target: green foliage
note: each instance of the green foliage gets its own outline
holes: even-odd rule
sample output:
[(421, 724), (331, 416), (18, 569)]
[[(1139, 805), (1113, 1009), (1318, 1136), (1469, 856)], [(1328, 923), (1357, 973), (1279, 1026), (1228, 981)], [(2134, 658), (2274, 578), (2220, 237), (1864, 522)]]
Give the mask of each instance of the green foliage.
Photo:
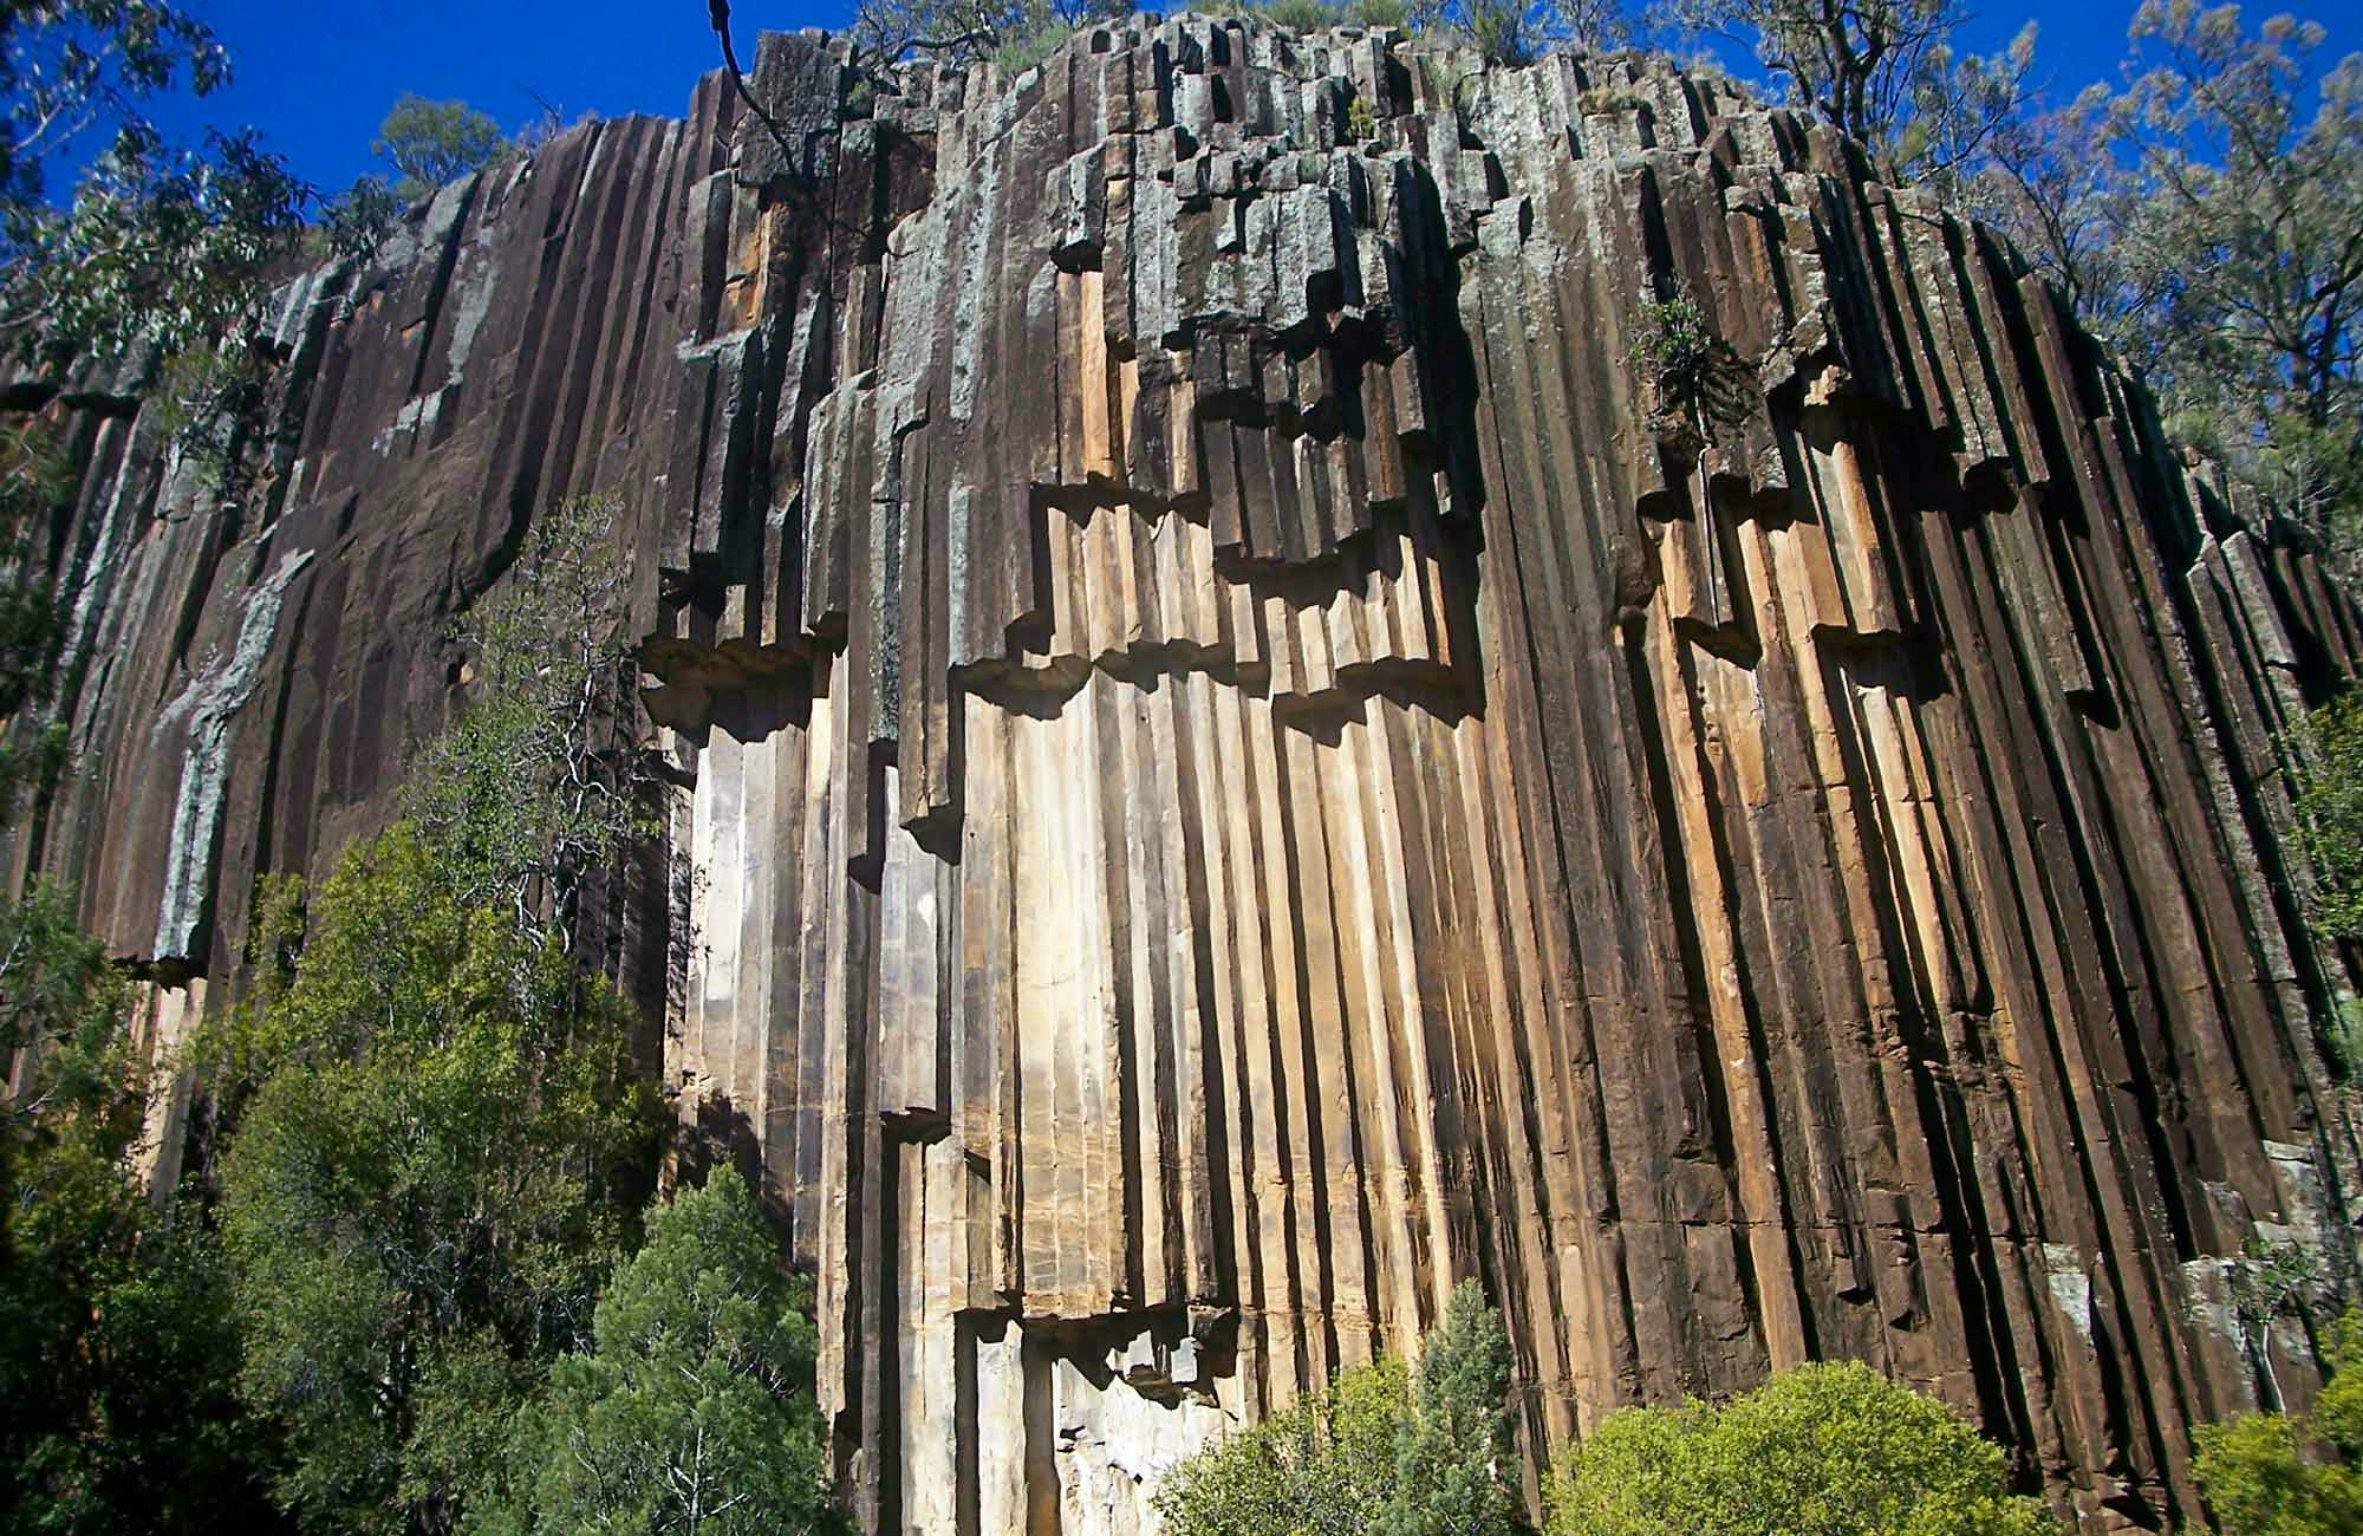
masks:
[(268, 1530), (276, 1526), (260, 1474), (268, 1440), (239, 1420), (233, 1386), (239, 1348), (215, 1251), (187, 1208), (156, 1209), (126, 1175), (119, 1148), (76, 1134), (31, 1156), (10, 1189), (7, 1243), (0, 1255), (0, 1512), (0, 1531)]
[(2125, 87), (2090, 86), (2062, 108), (2026, 111), (1992, 135), (1987, 164), (1961, 180), (1966, 206), (2001, 224), (2156, 393), (2169, 431), (2251, 485), (2273, 511), (2313, 531), (2351, 589), (2363, 572), (2363, 402), (2356, 375), (2363, 326), (2363, 158), (2363, 53), (2325, 63), (2323, 28), (2279, 14), (2250, 29), (2237, 5), (2203, 6), (2192, 0), (2146, 0), (2131, 25)]
[(49, 158), (109, 131), (141, 138), (147, 130), (140, 113), (147, 99), (185, 79), (202, 96), (228, 82), (230, 61), (211, 29), (180, 8), (152, 0), (55, 0), (46, 4), (12, 4), (0, 10), (0, 135), (0, 194), (12, 199), (37, 199), (45, 193), (44, 171)]
[(1529, 62), (1540, 53), (1545, 24), (1537, 20), (1532, 9), (1522, 0), (1468, 0), (1462, 8), (1464, 28), (1478, 52), (1490, 65), (1519, 66)]
[(1513, 1463), (1505, 1407), (1510, 1351), (1500, 1320), (1473, 1283), (1455, 1290), (1439, 1326), (1427, 1337), (1416, 1378), (1397, 1361), (1384, 1359), (1343, 1373), (1331, 1387), (1212, 1446), (1172, 1471), (1156, 1496), (1158, 1513), (1169, 1536), (1485, 1536), (1518, 1530), (1515, 1495), (1507, 1480)]
[(1436, 19), (1433, 8), (1424, 8), (1406, 0), (1252, 0), (1248, 3), (1193, 7), (1204, 13), (1231, 15), (1252, 15), (1301, 35), (1319, 33), (1339, 26), (1414, 31)]
[(1410, 1414), (1397, 1430), (1396, 1487), (1380, 1526), (1386, 1536), (1471, 1536), (1514, 1531), (1520, 1524), (1517, 1502), (1507, 1479), (1516, 1457), (1505, 1407), (1512, 1369), (1509, 1343), (1500, 1319), (1473, 1282), (1464, 1282), (1451, 1296), (1439, 1325), (1425, 1340)]
[(1411, 1409), (1411, 1381), (1400, 1362), (1386, 1358), (1341, 1374), (1334, 1386), (1219, 1441), (1173, 1470), (1158, 1491), (1158, 1512), (1169, 1536), (1350, 1536), (1376, 1528), (1394, 1491), (1394, 1438)]
[(2311, 917), (2328, 938), (2363, 941), (2363, 695), (2349, 691), (2313, 713), (2302, 743), (2302, 772), (2296, 796), (2302, 846), (2312, 865), (2315, 881)]
[(420, 753), (407, 782), (407, 806), (422, 835), (437, 845), (445, 879), (461, 901), (510, 912), (526, 931), (563, 949), (571, 945), (582, 881), (654, 829), (646, 762), (628, 733), (637, 682), (624, 632), (630, 578), (614, 540), (615, 503), (586, 498), (537, 517), (516, 565), (465, 616), (452, 635), (472, 675), (472, 695), (449, 730)]
[(2061, 105), (2039, 99), (2033, 24), (1992, 55), (1962, 53), (1963, 0), (1655, 0), (1652, 21), (1677, 35), (1722, 37), (1747, 44), (1792, 98), (1863, 142), (1890, 179), (1922, 184), (1954, 208), (1999, 224), (2157, 394), (2169, 432), (2255, 488), (2268, 508), (2314, 532), (2349, 585), (2363, 591), (2363, 240), (2363, 52), (2328, 61), (2323, 27), (2280, 14), (2251, 25), (2237, 4), (2144, 0), (2130, 27), (2123, 88), (2094, 84)]
[(2111, 91), (2106, 84), (2092, 84), (2062, 106), (2028, 100), (2020, 113), (2001, 124), (1987, 143), (1987, 164), (1965, 167), (1954, 183), (1966, 208), (2008, 233), (2037, 269), (2059, 289), (2075, 312), (2090, 324), (2105, 319), (2124, 283), (2117, 231), (2119, 174), (2112, 147), (2115, 131)]
[(2243, 1242), (2241, 1255), (2231, 1273), (2231, 1296), (2235, 1312), (2252, 1335), (2261, 1337), (2275, 1319), (2286, 1316), (2303, 1316), (2330, 1290), (2318, 1248), (2287, 1241), (2273, 1242), (2253, 1233)]
[(1401, 1362), (1389, 1359), (1342, 1373), (1332, 1387), (1221, 1440), (1171, 1472), (1157, 1494), (1157, 1507), (1167, 1536), (1354, 1536), (1377, 1528), (1395, 1486), (1394, 1450), (1398, 1432), (1410, 1409), (1409, 1381)]
[(1008, 31), (1001, 41), (985, 54), (1005, 78), (1014, 78), (1041, 64), (1076, 32), (1078, 24), (1037, 8), (1029, 8), (1027, 15)]
[(184, 466), (208, 494), (235, 501), (251, 489), (254, 460), (247, 450), (266, 428), (267, 391), (272, 365), (271, 354), (234, 335), (218, 343), (196, 342), (164, 359), (149, 385), (146, 410), (156, 425), (169, 434)]
[(1694, 1402), (1677, 1408), (1627, 1409), (1609, 1417), (1571, 1453), (1552, 1481), (1548, 1536), (2033, 1536), (2058, 1529), (2040, 1503), (2010, 1496), (2004, 1454), (1947, 1408), (1852, 1362), (1802, 1366), (1720, 1406)]
[(1971, 188), (1993, 157), (1998, 139), (2028, 117), (2038, 29), (2030, 19), (2003, 49), (1989, 55), (1961, 54), (1948, 35), (1933, 40), (1908, 83), (1908, 107), (1888, 135), (1885, 147), (1886, 170), (1898, 181), (1926, 186), (1946, 202), (1972, 212), (1979, 212)]
[(1608, 1418), (1566, 1459), (1550, 1488), (1550, 1536), (1947, 1536), (2026, 1536), (2056, 1529), (2039, 1502), (2012, 1497), (2001, 1452), (1944, 1407), (1853, 1362), (1791, 1370), (1721, 1406), (1686, 1404), (1677, 1408), (1629, 1408)]
[(2112, 107), (2113, 144), (2125, 166), (2113, 199), (2126, 288), (2113, 298), (2113, 329), (2158, 389), (2179, 431), (2222, 457), (2327, 539), (2339, 538), (2363, 505), (2363, 391), (2356, 378), (2363, 342), (2363, 118), (2363, 54), (2350, 55), (2324, 71), (2312, 61), (2325, 36), (2321, 27), (2278, 15), (2248, 32), (2235, 5), (2204, 9), (2189, 0), (2147, 0), (2133, 24), (2136, 77)]
[[(204, 96), (228, 80), (227, 56), (209, 30), (180, 9), (150, 0), (60, 0), (0, 9), (0, 260), (0, 348), (13, 362), (51, 364), (86, 356), (108, 362), (148, 340), (170, 351), (217, 332), (252, 303), (269, 261), (284, 250), (299, 222), (300, 187), (250, 134), (211, 135), (196, 149), (169, 145), (146, 113), (154, 97), (184, 86)], [(71, 199), (54, 197), (47, 171), (60, 158), (87, 163)]]
[(434, 101), (407, 92), (399, 97), (382, 121), (372, 148), (395, 172), (394, 194), (407, 204), (430, 195), (445, 184), (489, 165), (505, 148), (508, 142), (494, 119), (458, 100)]
[(1470, 87), (1479, 80), (1479, 72), (1462, 54), (1432, 51), (1426, 53), (1423, 59), (1432, 92), (1440, 99), (1458, 108), (1469, 107), (1472, 93)]
[(1630, 360), (1648, 378), (1661, 410), (1690, 411), (1701, 395), (1715, 339), (1702, 308), (1688, 289), (1677, 285), (1666, 298), (1641, 300)]
[(2330, 1375), (2310, 1415), (2249, 1414), (2198, 1430), (2197, 1478), (2218, 1527), (2227, 1536), (2337, 1536), (2363, 1529), (2363, 1312), (2350, 1311), (2327, 1331), (2323, 1351)]
[(246, 1351), (239, 1389), (252, 1410), (283, 1432), (289, 1456), (277, 1492), (310, 1529), (371, 1532), (446, 1531), (494, 1473), (487, 1452), (550, 1358), (586, 1339), (596, 1292), (630, 1235), (629, 1172), (654, 1123), (649, 1097), (628, 1071), (625, 1009), (603, 980), (586, 977), (503, 915), (470, 905), (446, 880), (443, 853), (402, 825), (352, 851), (308, 907), (306, 937), (291, 980), (239, 1026), (233, 1050), (216, 1051), (254, 1082), (223, 1165), (221, 1224)]
[(13, 229), (0, 240), (0, 332), (20, 358), (118, 357), (144, 341), (167, 353), (212, 339), (245, 315), (259, 296), (271, 263), (287, 251), (300, 227), (300, 188), (251, 135), (213, 135), (202, 151), (112, 153), (91, 167), (69, 208), (0, 210)]
[(100, 946), (76, 927), (69, 895), (42, 884), (0, 911), (0, 1059), (18, 1062), (18, 1086), (0, 1111), (0, 1532), (264, 1528), (270, 1521), (253, 1460), (261, 1438), (239, 1430), (231, 1388), (238, 1343), (226, 1320), (220, 1270), (191, 1211), (151, 1204), (127, 1171), (144, 1123), (143, 1064), (126, 1037), (126, 991)]
[(120, 1052), (125, 992), (101, 945), (78, 928), (71, 892), (45, 881), (35, 883), (21, 900), (0, 904), (0, 1061), (22, 1062), (13, 1090), (0, 1103), (0, 1159), (22, 1146), (56, 1140), (64, 1126), (126, 1146), (138, 1106), (126, 1083), (128, 1072)]
[(357, 261), (369, 257), (390, 232), (405, 210), (405, 201), (383, 177), (363, 174), (345, 192), (328, 201), (322, 209), (319, 227), (328, 255)]
[(810, 1396), (815, 1346), (806, 1287), (783, 1272), (775, 1242), (742, 1178), (726, 1167), (651, 1215), (647, 1245), (620, 1270), (596, 1309), (594, 1350), (557, 1361), (546, 1396), (518, 1418), (511, 1457), (516, 1476), (511, 1500), (485, 1527), (532, 1536), (568, 1536), (577, 1531), (701, 1532), (711, 1536), (790, 1536), (839, 1530), (842, 1523), (829, 1497), (823, 1424)]
[(66, 724), (46, 718), (57, 688), (59, 656), (68, 616), (49, 562), (48, 538), (54, 510), (74, 494), (73, 476), (46, 423), (31, 419), (0, 428), (0, 826), (12, 821), (27, 792), (44, 790), (67, 756)]

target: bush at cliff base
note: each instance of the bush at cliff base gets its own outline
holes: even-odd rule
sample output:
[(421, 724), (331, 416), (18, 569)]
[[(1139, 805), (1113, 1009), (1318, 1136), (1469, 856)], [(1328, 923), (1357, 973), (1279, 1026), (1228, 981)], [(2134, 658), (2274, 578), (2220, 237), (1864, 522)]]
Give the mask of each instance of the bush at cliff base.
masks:
[(1802, 1366), (1724, 1404), (1624, 1410), (1605, 1420), (1566, 1460), (1550, 1488), (1548, 1536), (2030, 1536), (2061, 1530), (2040, 1502), (2009, 1494), (2005, 1454), (1947, 1408), (1852, 1362)]
[(490, 1481), (513, 1411), (536, 1390), (548, 1361), (588, 1341), (596, 1298), (630, 1248), (637, 1175), (657, 1121), (653, 1097), (630, 1069), (627, 1009), (610, 985), (533, 939), (506, 913), (468, 906), (447, 885), (438, 851), (402, 823), (351, 850), (311, 898), (293, 973), (259, 989), (263, 1002), (209, 1049), (216, 1095), (242, 1104), (221, 1165), (220, 1229), (244, 1351), (238, 1387), (251, 1415), (282, 1433), (287, 1454), (275, 1491), (306, 1529), (344, 1536), (409, 1536), (448, 1528)]
[(2197, 1475), (2210, 1512), (2223, 1536), (2342, 1536), (2363, 1530), (2363, 1311), (2350, 1311), (2329, 1330), (2323, 1353), (2331, 1373), (2309, 1415), (2249, 1414), (2199, 1430)]
[(472, 1528), (489, 1536), (566, 1536), (585, 1531), (695, 1531), (704, 1536), (820, 1536), (846, 1528), (831, 1500), (824, 1425), (812, 1395), (816, 1338), (805, 1281), (783, 1270), (775, 1240), (743, 1178), (726, 1167), (652, 1214), (646, 1245), (620, 1269), (595, 1309), (595, 1349), (556, 1361), (545, 1397), (519, 1414), (511, 1447), (514, 1485), (508, 1503)]
[(1346, 1371), (1329, 1388), (1215, 1444), (1170, 1473), (1156, 1501), (1165, 1536), (1505, 1536), (1521, 1528), (1515, 1493), (1506, 1479), (1517, 1465), (1505, 1410), (1511, 1356), (1501, 1320), (1473, 1283), (1456, 1289), (1437, 1328), (1426, 1338), (1416, 1376), (1391, 1358)]

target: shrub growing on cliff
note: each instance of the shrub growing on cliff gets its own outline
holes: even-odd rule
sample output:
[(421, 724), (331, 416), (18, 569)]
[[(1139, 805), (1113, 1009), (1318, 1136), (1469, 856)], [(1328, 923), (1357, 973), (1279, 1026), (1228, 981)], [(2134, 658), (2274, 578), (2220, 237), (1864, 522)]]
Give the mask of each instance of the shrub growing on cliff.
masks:
[(593, 497), (567, 503), (536, 519), (516, 564), (462, 618), (452, 636), (473, 676), (456, 722), (418, 755), (406, 786), (406, 807), (423, 836), (437, 847), (444, 882), (467, 904), (496, 906), (539, 940), (570, 948), (584, 879), (654, 828), (644, 760), (628, 728), (637, 711), (636, 675), (624, 634), (630, 575), (614, 543), (615, 503)]
[(1944, 1406), (1851, 1362), (1802, 1366), (1720, 1406), (1694, 1402), (1677, 1408), (1627, 1409), (1608, 1418), (1570, 1454), (1551, 1484), (1548, 1536), (2031, 1536), (2058, 1530), (2039, 1502), (2010, 1496), (2004, 1454)]
[(1677, 283), (1665, 299), (1646, 298), (1641, 301), (1629, 358), (1650, 384), (1659, 412), (1687, 416), (1697, 408), (1715, 339), (1704, 312), (1694, 295)]
[(1453, 1293), (1440, 1324), (1427, 1338), (1417, 1373), (1386, 1359), (1342, 1373), (1330, 1388), (1217, 1443), (1171, 1472), (1156, 1499), (1168, 1536), (1491, 1536), (1518, 1530), (1507, 1417), (1509, 1349), (1501, 1321), (1474, 1284), (1464, 1284)]
[(328, 257), (358, 260), (368, 258), (387, 237), (405, 211), (405, 201), (382, 176), (364, 174), (344, 192), (328, 200), (321, 206), (317, 229), (321, 254)]
[(815, 1342), (806, 1286), (783, 1271), (776, 1243), (743, 1179), (725, 1167), (651, 1215), (647, 1245), (617, 1272), (594, 1315), (595, 1349), (557, 1361), (545, 1397), (519, 1416), (512, 1442), (513, 1489), (509, 1500), (482, 1528), (526, 1536), (570, 1536), (578, 1531), (699, 1532), (706, 1536), (802, 1536), (841, 1529), (829, 1492), (823, 1425), (811, 1395)]
[(27, 798), (38, 796), (67, 759), (67, 726), (48, 717), (58, 690), (58, 664), (67, 626), (68, 606), (48, 565), (46, 545), (55, 508), (73, 495), (73, 479), (47, 425), (31, 421), (0, 426), (0, 826), (11, 822)]
[(2350, 692), (2313, 713), (2303, 745), (2309, 749), (2297, 796), (2301, 839), (2316, 878), (2312, 915), (2317, 927), (2329, 938), (2363, 940), (2363, 697)]
[(2329, 1536), (2363, 1530), (2363, 1311), (2351, 1310), (2328, 1331), (2323, 1350), (2330, 1375), (2310, 1415), (2249, 1414), (2198, 1430), (2197, 1476), (2211, 1512), (2225, 1536)]

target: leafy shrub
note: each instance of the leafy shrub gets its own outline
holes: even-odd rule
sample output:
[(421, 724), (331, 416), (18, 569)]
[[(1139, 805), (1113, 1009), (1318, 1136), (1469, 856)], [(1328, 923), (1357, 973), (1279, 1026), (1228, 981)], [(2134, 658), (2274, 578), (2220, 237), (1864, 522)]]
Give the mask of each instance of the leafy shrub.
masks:
[(1947, 1408), (1852, 1362), (1802, 1366), (1722, 1405), (1625, 1410), (1609, 1417), (1569, 1455), (1552, 1482), (1548, 1536), (2033, 1536), (2058, 1530), (2039, 1502), (2010, 1496), (2004, 1454)]
[(1039, 21), (1011, 34), (989, 53), (988, 57), (1004, 76), (1015, 78), (1043, 63), (1079, 30), (1079, 26), (1054, 18)]
[(1644, 299), (1639, 306), (1639, 325), (1630, 351), (1634, 365), (1645, 372), (1661, 410), (1687, 411), (1698, 400), (1711, 356), (1714, 338), (1701, 307), (1687, 289), (1678, 285), (1666, 299)]
[(364, 175), (342, 194), (328, 200), (322, 208), (319, 226), (329, 256), (358, 260), (370, 256), (391, 231), (405, 210), (405, 202), (381, 176)]
[(625, 630), (631, 580), (614, 535), (618, 506), (609, 498), (571, 500), (536, 518), (516, 563), (454, 626), (450, 639), (464, 653), (472, 687), (455, 723), (418, 753), (404, 788), (405, 810), (442, 859), (442, 879), (467, 905), (500, 908), (537, 940), (565, 949), (576, 939), (577, 902), (592, 870), (613, 866), (624, 849), (655, 830), (647, 762), (625, 724), (637, 711), (637, 676)]
[(261, 1475), (270, 1437), (240, 1417), (234, 1387), (240, 1343), (228, 1306), (224, 1271), (192, 1208), (154, 1205), (124, 1162), (127, 1139), (86, 1123), (23, 1157), (3, 1182), (7, 1219), (0, 1235), (0, 1527), (10, 1531), (269, 1531), (275, 1524)]
[(2310, 1415), (2248, 1414), (2198, 1430), (2197, 1478), (2223, 1536), (2331, 1536), (2363, 1530), (2363, 1310), (2351, 1310), (2328, 1330), (2323, 1349), (2330, 1375)]
[(1475, 47), (1490, 65), (1517, 66), (1531, 62), (1541, 50), (1542, 35), (1524, 0), (1467, 0), (1465, 25)]
[(2321, 932), (2334, 939), (2363, 939), (2363, 694), (2351, 691), (2312, 713), (2306, 734), (2309, 760), (2299, 781), (2297, 800), (2302, 844), (2311, 860), (2317, 883), (2311, 916)]
[[(249, 316), (299, 228), (305, 189), (251, 131), (208, 131), (200, 144), (175, 144), (152, 107), (175, 93), (202, 99), (228, 83), (229, 56), (211, 29), (181, 8), (158, 0), (44, 0), (0, 10), (0, 14), (0, 352), (36, 372), (65, 371), (77, 360), (113, 364), (152, 346), (167, 353), (210, 340)], [(70, 172), (71, 188), (50, 178)]]
[(70, 893), (37, 883), (21, 901), (0, 903), (0, 1058), (16, 1068), (12, 1091), (0, 1095), (0, 1531), (268, 1530), (272, 1518), (257, 1469), (268, 1439), (239, 1421), (233, 1386), (239, 1340), (228, 1319), (222, 1269), (193, 1209), (152, 1203), (133, 1168), (147, 1109), (147, 1062), (128, 1028), (132, 999), (99, 942), (78, 930)]
[(1400, 1361), (1384, 1360), (1342, 1374), (1331, 1388), (1222, 1440), (1172, 1472), (1156, 1500), (1168, 1536), (1292, 1536), (1299, 1532), (1358, 1533), (1375, 1527), (1394, 1488), (1394, 1441), (1410, 1407), (1409, 1380)]
[(1517, 1530), (1514, 1494), (1505, 1479), (1511, 1460), (1505, 1404), (1509, 1372), (1509, 1347), (1499, 1318), (1472, 1283), (1454, 1291), (1439, 1327), (1428, 1336), (1416, 1377), (1389, 1358), (1342, 1373), (1331, 1388), (1222, 1440), (1174, 1470), (1156, 1496), (1159, 1513), (1168, 1536), (1484, 1536)]

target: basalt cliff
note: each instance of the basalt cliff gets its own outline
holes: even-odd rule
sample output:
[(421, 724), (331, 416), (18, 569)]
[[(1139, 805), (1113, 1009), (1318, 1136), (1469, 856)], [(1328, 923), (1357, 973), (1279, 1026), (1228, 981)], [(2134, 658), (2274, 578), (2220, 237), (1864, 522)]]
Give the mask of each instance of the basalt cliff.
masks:
[(588, 940), (636, 998), (685, 1133), (758, 1167), (818, 1291), (822, 1400), (860, 1518), (877, 1532), (1117, 1536), (1146, 1529), (1157, 1476), (1198, 1443), (1381, 1351), (1410, 1351), (1455, 1281), (1477, 1277), (1510, 1322), (1521, 1442), (1538, 1462), (1621, 1404), (1731, 1391), (1813, 1357), (1862, 1358), (1970, 1412), (2094, 1532), (2194, 1519), (2190, 1427), (2311, 1382), (2306, 1337), (2239, 1304), (2244, 1245), (2352, 1255), (2359, 1147), (2329, 1044), (2351, 977), (2306, 930), (2286, 728), (2363, 659), (2363, 630), (2303, 545), (2190, 469), (2133, 387), (2006, 245), (1875, 173), (1828, 127), (1634, 57), (1557, 57), (1509, 70), (1416, 39), (1182, 15), (1089, 29), (1033, 69), (867, 68), (820, 33), (767, 36), (745, 84), (699, 82), (684, 119), (590, 123), (416, 208), (374, 255), (304, 275), (274, 300), (268, 392), (239, 428), (230, 494), (127, 392), (60, 399), (87, 470), (57, 553), (73, 592), (73, 773), (15, 848), (16, 866), (78, 881), (90, 924), (156, 977), (146, 1023), (160, 1052), (235, 991), (257, 877), (325, 865), (387, 816), (408, 753), (466, 703), (449, 620), (507, 568), (533, 518), (572, 496), (614, 497), (633, 575), (648, 738), (669, 762), (665, 837), (607, 885)]

